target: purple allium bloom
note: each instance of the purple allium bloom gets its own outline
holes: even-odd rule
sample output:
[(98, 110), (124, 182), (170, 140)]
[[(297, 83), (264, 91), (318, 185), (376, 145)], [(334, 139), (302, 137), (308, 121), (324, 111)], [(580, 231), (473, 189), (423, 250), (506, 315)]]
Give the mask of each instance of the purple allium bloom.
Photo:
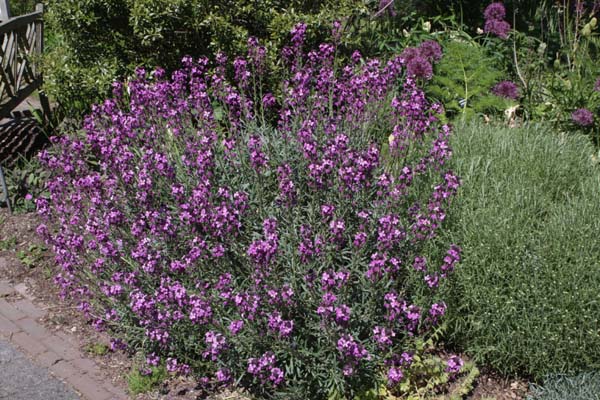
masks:
[(509, 23), (503, 20), (486, 20), (484, 27), (484, 33), (490, 33), (499, 37), (502, 39), (508, 39), (508, 34), (511, 28)]
[(506, 15), (506, 11), (503, 3), (499, 2), (490, 3), (486, 8), (484, 12), (484, 18), (487, 20), (503, 20)]
[(400, 59), (403, 61), (404, 65), (408, 65), (414, 58), (420, 56), (421, 54), (419, 49), (412, 47), (408, 47), (404, 49), (400, 55)]
[(413, 76), (413, 77), (426, 79), (427, 80), (431, 79), (433, 75), (433, 71), (431, 63), (426, 59), (419, 55), (414, 57), (408, 62), (407, 67), (408, 74)]
[(495, 85), (492, 89), (492, 93), (497, 96), (502, 97), (507, 99), (516, 100), (520, 97), (519, 88), (514, 82), (510, 81), (502, 81)]
[(594, 91), (600, 92), (600, 76), (596, 81), (594, 85)]
[(426, 40), (420, 44), (418, 48), (421, 56), (431, 61), (439, 61), (442, 57), (442, 49), (439, 43), (433, 40)]
[(591, 111), (585, 108), (581, 108), (576, 110), (571, 114), (571, 118), (574, 123), (580, 126), (585, 127), (591, 126), (594, 122), (594, 117)]

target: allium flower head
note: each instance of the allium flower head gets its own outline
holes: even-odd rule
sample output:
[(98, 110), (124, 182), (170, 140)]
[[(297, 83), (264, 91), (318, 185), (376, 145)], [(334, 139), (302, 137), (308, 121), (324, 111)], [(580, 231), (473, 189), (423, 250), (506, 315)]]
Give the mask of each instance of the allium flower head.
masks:
[(407, 67), (408, 74), (418, 78), (428, 79), (427, 80), (431, 79), (433, 75), (433, 71), (431, 63), (426, 59), (419, 55), (413, 58), (408, 62)]
[(584, 127), (590, 126), (594, 123), (594, 119), (593, 115), (591, 111), (585, 108), (581, 108), (574, 111), (571, 115), (573, 122), (578, 125)]
[(497, 36), (503, 39), (508, 39), (508, 34), (511, 28), (509, 23), (503, 20), (492, 20), (490, 19), (485, 22), (484, 28), (484, 32), (492, 34)]
[(486, 20), (503, 20), (506, 15), (506, 11), (503, 3), (499, 2), (490, 3), (486, 8), (484, 12), (484, 16)]
[(406, 65), (416, 57), (420, 56), (420, 52), (417, 48), (411, 47), (406, 47), (402, 52), (400, 56), (400, 58), (404, 63)]
[(507, 99), (516, 100), (520, 97), (519, 88), (514, 82), (510, 81), (502, 81), (494, 86), (492, 89), (492, 93), (497, 96), (502, 97)]
[(439, 61), (442, 57), (442, 49), (438, 42), (432, 40), (428, 40), (421, 43), (418, 48), (421, 56), (431, 61)]
[(594, 85), (594, 91), (600, 92), (600, 76), (596, 81)]

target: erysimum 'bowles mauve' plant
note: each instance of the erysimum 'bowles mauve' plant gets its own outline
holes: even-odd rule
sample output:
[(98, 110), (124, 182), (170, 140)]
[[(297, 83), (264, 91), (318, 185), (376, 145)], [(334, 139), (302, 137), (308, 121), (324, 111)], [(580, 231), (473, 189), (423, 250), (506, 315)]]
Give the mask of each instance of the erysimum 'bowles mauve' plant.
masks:
[[(429, 104), (412, 76), (404, 74), (406, 60), (400, 56), (390, 61), (365, 60), (355, 52), (352, 63), (336, 69), (334, 58), (336, 44), (324, 44), (305, 55), (303, 49), (304, 24), (292, 30), (292, 45), (284, 49), (281, 60), (289, 65), (289, 77), (283, 81), (281, 96), (260, 92), (264, 49), (250, 38), (248, 58), (234, 60), (235, 80), (225, 79), (226, 56), (219, 54), (212, 70), (207, 59), (183, 58), (184, 67), (168, 79), (160, 68), (150, 74), (138, 69), (137, 78), (125, 85), (115, 83), (114, 98), (95, 108), (84, 124), (83, 132), (56, 138), (54, 149), (41, 157), (53, 174), (47, 186), (52, 196), (37, 201), (38, 211), (47, 221), (38, 230), (52, 244), (62, 271), (56, 278), (64, 293), (73, 296), (98, 329), (108, 329), (114, 337), (113, 345), (144, 352), (148, 365), (164, 364), (171, 373), (194, 374), (209, 387), (236, 385), (262, 397), (315, 399), (352, 396), (383, 382), (394, 390), (412, 362), (411, 340), (434, 327), (445, 312), (445, 304), (436, 297), (436, 286), (452, 272), (461, 255), (456, 245), (441, 249), (438, 262), (423, 255), (440, 244), (433, 243), (460, 180), (444, 167), (451, 153), (448, 144), (449, 128), (438, 121), (442, 106)], [(454, 358), (447, 371), (456, 372)]]

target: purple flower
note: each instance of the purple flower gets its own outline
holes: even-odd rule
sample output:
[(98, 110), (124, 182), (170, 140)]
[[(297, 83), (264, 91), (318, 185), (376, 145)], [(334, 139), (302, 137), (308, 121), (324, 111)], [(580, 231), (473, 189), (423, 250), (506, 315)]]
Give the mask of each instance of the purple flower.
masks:
[(439, 61), (442, 57), (442, 49), (438, 42), (431, 40), (426, 40), (420, 44), (418, 48), (421, 56), (431, 61)]
[(486, 20), (484, 27), (484, 32), (492, 34), (497, 36), (503, 39), (507, 39), (511, 28), (509, 23), (503, 20), (489, 19), (491, 20)]
[(407, 67), (408, 74), (414, 77), (418, 78), (422, 78), (427, 80), (431, 79), (433, 75), (433, 71), (431, 63), (426, 59), (420, 55), (414, 57), (408, 62)]
[(291, 42), (295, 45), (295, 46), (300, 47), (303, 43), (307, 27), (306, 23), (302, 23), (297, 23), (292, 29), (290, 32), (292, 36)]
[(208, 331), (205, 335), (205, 342), (207, 345), (207, 350), (202, 354), (204, 358), (209, 358), (213, 361), (217, 361), (219, 355), (227, 346), (225, 337), (221, 334), (213, 331)]
[(490, 3), (486, 8), (484, 12), (484, 18), (487, 20), (503, 20), (506, 15), (506, 11), (503, 3), (499, 2)]
[(228, 383), (230, 382), (232, 378), (229, 369), (223, 368), (224, 369), (220, 369), (216, 372), (215, 376), (220, 383)]
[(268, 93), (263, 96), (262, 103), (265, 108), (272, 108), (276, 103), (276, 99), (272, 93)]
[(571, 118), (574, 123), (580, 126), (585, 127), (591, 126), (594, 122), (594, 118), (593, 113), (589, 110), (585, 108), (581, 108), (576, 110), (571, 114)]
[(347, 305), (343, 304), (338, 307), (334, 307), (335, 319), (336, 323), (341, 326), (346, 326), (350, 319), (351, 310)]
[(402, 380), (403, 376), (403, 374), (400, 368), (395, 367), (391, 367), (388, 371), (388, 375), (387, 376), (388, 380), (388, 384), (389, 386), (393, 386), (397, 384)]
[(373, 338), (380, 348), (385, 348), (392, 345), (392, 340), (396, 335), (394, 331), (390, 329), (379, 326), (376, 326), (373, 330)]
[(404, 64), (407, 65), (411, 62), (411, 60), (422, 55), (419, 49), (412, 47), (408, 47), (404, 49), (400, 55), (400, 59), (403, 60)]
[(447, 361), (447, 365), (446, 372), (448, 372), (452, 374), (455, 374), (459, 372), (464, 364), (464, 361), (458, 356), (451, 356)]
[(594, 85), (594, 91), (600, 92), (600, 76), (596, 81)]
[(516, 100), (520, 97), (519, 88), (514, 82), (510, 81), (502, 81), (495, 85), (492, 89), (492, 93), (497, 96), (502, 97), (507, 99)]
[(230, 330), (231, 334), (235, 335), (237, 334), (243, 329), (244, 323), (242, 320), (233, 320), (229, 325), (229, 332)]

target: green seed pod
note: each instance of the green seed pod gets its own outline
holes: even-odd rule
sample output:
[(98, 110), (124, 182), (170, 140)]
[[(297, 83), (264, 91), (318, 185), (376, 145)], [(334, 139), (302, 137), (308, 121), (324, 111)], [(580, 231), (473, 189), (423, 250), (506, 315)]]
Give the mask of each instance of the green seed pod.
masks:
[(593, 30), (594, 29), (597, 27), (597, 19), (598, 18), (594, 17), (590, 20), (589, 24)]

